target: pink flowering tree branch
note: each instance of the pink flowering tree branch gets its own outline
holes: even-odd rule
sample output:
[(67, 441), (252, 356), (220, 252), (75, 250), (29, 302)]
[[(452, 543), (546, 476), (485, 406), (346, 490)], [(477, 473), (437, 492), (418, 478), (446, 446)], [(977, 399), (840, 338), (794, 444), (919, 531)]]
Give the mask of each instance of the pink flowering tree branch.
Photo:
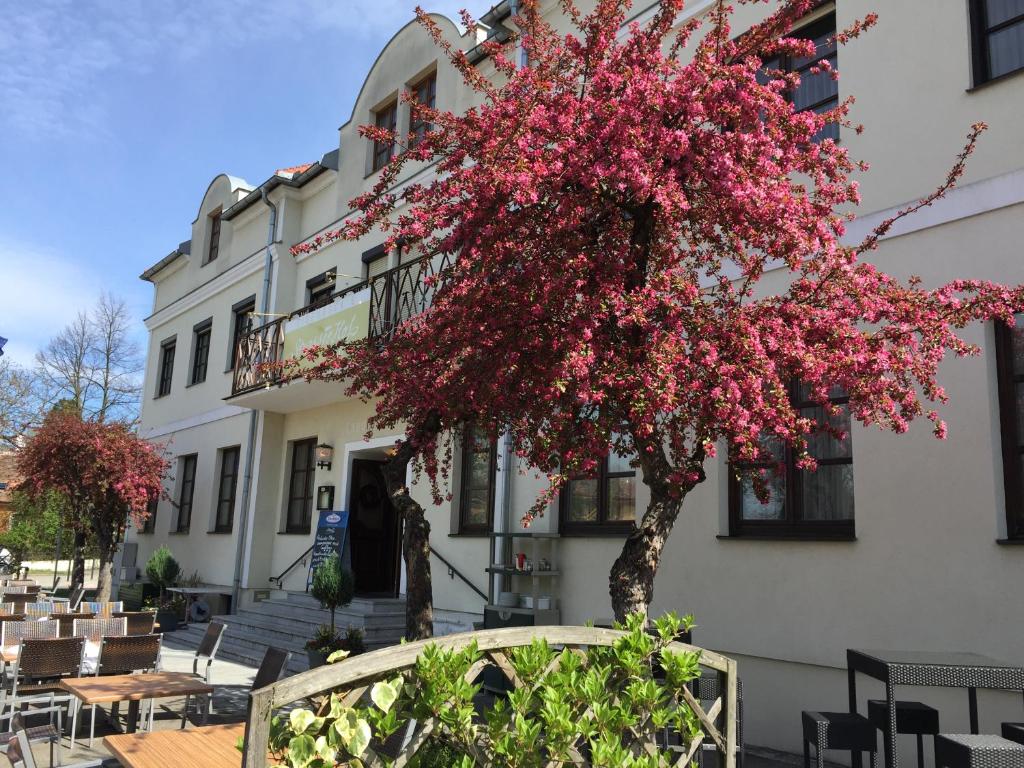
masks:
[[(689, 492), (705, 478), (704, 464), (722, 450), (731, 462), (763, 460), (766, 441), (792, 446), (803, 469), (816, 467), (806, 448), (809, 434), (836, 430), (803, 417), (789, 400), (790, 383), (798, 379), (829, 414), (832, 387), (847, 391), (852, 418), (898, 432), (923, 415), (945, 436), (937, 405), (946, 401), (936, 374), (943, 358), (978, 353), (958, 333), (970, 323), (994, 318), (1008, 322), (1024, 305), (1024, 290), (968, 279), (929, 289), (919, 280), (899, 281), (866, 259), (896, 221), (944, 195), (957, 181), (984, 125), (974, 125), (948, 179), (933, 194), (881, 225), (856, 247), (842, 240), (860, 198), (849, 151), (821, 134), (828, 125), (849, 124), (850, 97), (825, 113), (797, 112), (788, 94), (800, 83), (797, 74), (763, 69), (770, 56), (814, 57), (814, 43), (788, 36), (795, 23), (815, 7), (815, 0), (784, 0), (761, 22), (738, 37), (730, 29), (731, 7), (722, 1), (702, 19), (675, 25), (683, 0), (664, 0), (650, 22), (627, 24), (628, 0), (603, 0), (587, 15), (563, 1), (576, 30), (567, 36), (554, 31), (530, 0), (522, 1), (516, 41), (531, 65), (520, 69), (507, 45), (486, 44), (497, 74), (486, 80), (421, 11), (420, 20), (481, 103), (461, 114), (415, 106), (434, 129), (384, 168), (373, 189), (351, 202), (360, 213), (342, 228), (293, 249), (298, 253), (381, 229), (389, 247), (401, 242), (425, 258), (453, 256), (453, 265), (433, 279), (433, 304), (387, 338), (305, 350), (308, 377), (344, 381), (349, 393), (375, 403), (369, 430), (405, 429), (407, 449), (441, 501), (452, 461), (451, 436), (469, 419), (496, 435), (507, 431), (516, 452), (549, 480), (525, 519), (541, 514), (572, 475), (593, 473), (611, 450), (634, 456), (651, 499), (611, 569), (610, 592), (616, 616), (648, 608), (662, 551)], [(407, 165), (433, 161), (433, 179), (391, 191)], [(869, 14), (835, 36), (844, 45), (877, 21)], [(789, 279), (771, 291), (761, 281), (768, 270), (782, 271)], [(367, 137), (408, 142), (366, 127)]]

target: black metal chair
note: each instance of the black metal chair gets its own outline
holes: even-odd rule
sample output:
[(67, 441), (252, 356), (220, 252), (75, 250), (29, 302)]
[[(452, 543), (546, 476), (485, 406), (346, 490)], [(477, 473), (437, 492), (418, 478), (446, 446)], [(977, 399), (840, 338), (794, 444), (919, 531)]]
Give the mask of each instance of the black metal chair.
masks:
[[(897, 734), (916, 735), (918, 763), (919, 768), (924, 768), (923, 736), (928, 735), (933, 737), (939, 734), (939, 712), (935, 709), (918, 701), (896, 701), (896, 716)], [(868, 717), (875, 727), (884, 733), (888, 723), (887, 703), (883, 700), (868, 700)]]
[(939, 734), (935, 740), (935, 752), (936, 768), (1024, 768), (1024, 745), (997, 735), (985, 734)]
[(877, 735), (875, 726), (865, 717), (859, 714), (844, 712), (827, 712), (803, 711), (802, 716), (804, 760), (804, 768), (810, 768), (810, 745), (814, 745), (816, 749), (817, 768), (824, 768), (824, 750), (832, 750), (863, 752), (870, 752), (872, 768), (877, 768)]
[[(696, 699), (701, 702), (714, 702), (723, 695), (720, 674), (713, 670), (705, 670), (694, 682)], [(743, 768), (745, 753), (743, 723), (743, 691), (742, 680), (737, 677), (736, 747), (736, 762), (737, 768)], [(702, 745), (700, 753), (702, 763), (707, 754), (717, 754), (717, 747), (712, 739), (707, 738)]]
[[(202, 677), (206, 683), (210, 683), (210, 670), (217, 653), (226, 624), (219, 622), (210, 622), (205, 633), (196, 650), (193, 661), (193, 674)], [(199, 671), (201, 659), (205, 659), (205, 666), (202, 672)]]

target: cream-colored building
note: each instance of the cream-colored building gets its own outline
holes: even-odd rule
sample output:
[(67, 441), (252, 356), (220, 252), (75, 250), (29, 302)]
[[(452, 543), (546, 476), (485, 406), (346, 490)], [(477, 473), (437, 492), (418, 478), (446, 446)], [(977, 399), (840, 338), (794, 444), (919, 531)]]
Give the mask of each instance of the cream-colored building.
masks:
[[(188, 240), (142, 275), (155, 286), (141, 431), (165, 443), (177, 469), (151, 526), (130, 534), (140, 564), (161, 544), (169, 545), (184, 567), (245, 605), (270, 590), (303, 591), (319, 506), (350, 512), (346, 553), (362, 595), (394, 598), (404, 587), (397, 520), (382, 497), (374, 463), (384, 461), (396, 434), (362, 438), (371, 406), (343, 397), (340, 384), (267, 382), (253, 364), (313, 343), (352, 334), (379, 334), (430, 299), (418, 279), (426, 269), (372, 242), (338, 243), (306, 256), (290, 256), (291, 246), (309, 241), (351, 215), (346, 202), (371, 186), (389, 150), (357, 136), (361, 123), (409, 127), (409, 110), (397, 97), (406, 88), (446, 109), (465, 110), (472, 98), (422, 29), (412, 23), (397, 32), (374, 62), (334, 148), (313, 164), (279, 171), (259, 186), (222, 174), (205, 190)], [(738, 657), (746, 694), (747, 742), (799, 752), (799, 710), (846, 708), (846, 648), (968, 650), (1024, 664), (1024, 493), (1024, 318), (1013, 335), (980, 324), (965, 331), (983, 355), (943, 364), (950, 439), (937, 442), (923, 423), (901, 436), (857, 426), (820, 478), (790, 476), (784, 503), (761, 507), (731, 483), (725, 463), (708, 463), (707, 480), (689, 497), (658, 573), (654, 609), (695, 613), (696, 642)], [(853, 122), (867, 126), (862, 135), (843, 129), (839, 138), (873, 167), (861, 180), (863, 200), (851, 240), (940, 184), (973, 122), (990, 124), (957, 190), (895, 227), (872, 259), (897, 276), (921, 275), (928, 286), (961, 276), (1024, 284), (1024, 23), (1019, 4), (997, 0), (907, 0), (882, 4), (861, 0), (840, 0), (822, 5), (798, 30), (822, 39), (872, 10), (880, 11), (878, 27), (838, 52), (839, 94), (820, 81), (794, 97), (810, 108), (854, 93)], [(414, 491), (429, 508), (434, 559), (434, 594), (441, 632), (482, 620), (485, 600), (459, 576), (488, 592), (491, 532), (514, 530), (537, 489), (529, 474), (521, 475), (501, 443), (464, 450), (453, 480), (451, 502), (435, 507), (421, 485)], [(530, 530), (558, 535), (535, 544), (558, 574), (536, 578), (555, 610), (541, 617), (570, 624), (610, 615), (607, 575), (631, 515), (645, 507), (645, 488), (626, 462), (613, 461), (594, 481), (576, 484)], [(481, 26), (463, 35), (449, 19), (435, 17), (448, 36), (468, 50), (509, 24), (507, 1), (483, 16)], [(997, 732), (1000, 719), (1022, 719), (1020, 694), (980, 692), (982, 731)], [(912, 695), (941, 707), (944, 732), (966, 729), (966, 693), (936, 689)], [(530, 608), (489, 612), (488, 621), (532, 621)], [(765, 8), (743, 5), (737, 30)], [(429, 178), (430, 168), (411, 168), (399, 182)], [(694, 0), (682, 16), (704, 13), (712, 2)], [(785, 272), (766, 276), (765, 289), (782, 288)], [(519, 540), (504, 552), (531, 551), (535, 543)], [(471, 56), (485, 72), (490, 64), (476, 47)], [(330, 461), (317, 459), (317, 446), (331, 446)], [(528, 581), (518, 576), (512, 589), (529, 592)], [(553, 2), (551, 19), (565, 27)], [(881, 693), (865, 680), (861, 692)]]

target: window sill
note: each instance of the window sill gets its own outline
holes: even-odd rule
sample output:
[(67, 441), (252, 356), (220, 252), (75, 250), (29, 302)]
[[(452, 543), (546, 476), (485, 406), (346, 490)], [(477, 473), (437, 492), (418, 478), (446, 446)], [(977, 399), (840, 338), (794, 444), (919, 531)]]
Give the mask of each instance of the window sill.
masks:
[(277, 535), (286, 535), (307, 536), (312, 533), (312, 529), (308, 529), (304, 530), (289, 530), (279, 531)]
[(998, 545), (1007, 546), (1024, 546), (1024, 538), (1004, 538), (1002, 539), (997, 539), (996, 542)]
[(170, 396), (170, 392), (162, 394), (158, 394), (153, 397), (154, 400), (157, 400)]
[(177, 530), (169, 531), (168, 534), (172, 536), (188, 535), (190, 532), (190, 530), (187, 529), (183, 530)]
[(215, 530), (207, 531), (208, 535), (229, 535), (234, 532), (230, 529), (225, 530)]
[(636, 528), (613, 528), (603, 529), (599, 527), (586, 530), (560, 528), (559, 535), (564, 538), (625, 538)]
[(830, 542), (847, 543), (857, 541), (856, 534), (839, 534), (833, 535), (812, 533), (804, 534), (781, 534), (759, 533), (745, 533), (747, 534), (717, 535), (715, 539), (726, 541), (771, 541), (810, 542)]
[(1002, 74), (1002, 75), (973, 85), (965, 90), (968, 93), (973, 93), (1009, 79), (1013, 78), (1024, 73), (1024, 67)]
[(490, 531), (458, 531), (456, 532), (451, 532), (447, 534), (449, 538), (488, 538), (492, 535)]
[(188, 389), (201, 384), (205, 383), (206, 379), (204, 379), (200, 381), (195, 381), (190, 383), (186, 385), (186, 389)]

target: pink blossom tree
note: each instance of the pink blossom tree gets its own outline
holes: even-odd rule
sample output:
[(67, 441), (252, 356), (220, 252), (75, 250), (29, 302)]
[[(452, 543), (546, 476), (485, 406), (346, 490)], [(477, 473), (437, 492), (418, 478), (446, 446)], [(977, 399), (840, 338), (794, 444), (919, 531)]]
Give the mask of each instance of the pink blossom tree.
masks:
[[(352, 201), (362, 214), (342, 228), (295, 248), (297, 253), (383, 229), (389, 247), (401, 243), (425, 257), (452, 256), (452, 265), (432, 279), (433, 305), (385, 338), (305, 350), (310, 377), (345, 381), (349, 392), (375, 402), (370, 430), (405, 429), (402, 458), (426, 470), (439, 503), (452, 458), (450, 436), (468, 419), (496, 434), (506, 430), (518, 455), (546, 474), (550, 482), (526, 517), (539, 515), (572, 475), (592, 472), (611, 450), (634, 456), (651, 499), (610, 570), (610, 594), (616, 617), (649, 607), (662, 551), (690, 491), (705, 478), (705, 464), (722, 451), (730, 461), (758, 461), (768, 439), (793, 446), (802, 469), (816, 468), (807, 443), (813, 432), (836, 430), (800, 415), (787, 396), (789, 382), (799, 380), (830, 415), (829, 389), (845, 389), (853, 419), (900, 433), (922, 415), (946, 435), (935, 405), (947, 401), (936, 375), (943, 358), (978, 353), (956, 333), (971, 322), (996, 318), (1006, 321), (1024, 306), (1024, 290), (965, 279), (931, 289), (884, 274), (867, 258), (896, 220), (941, 196), (956, 183), (984, 125), (974, 125), (950, 173), (934, 194), (881, 225), (857, 245), (843, 241), (859, 197), (849, 150), (821, 134), (831, 124), (860, 131), (847, 120), (851, 98), (825, 113), (799, 112), (787, 96), (799, 83), (799, 75), (764, 68), (774, 56), (813, 57), (814, 43), (786, 36), (815, 0), (783, 0), (764, 20), (737, 37), (730, 28), (731, 7), (721, 2), (703, 18), (675, 26), (683, 0), (664, 0), (650, 22), (627, 24), (629, 0), (600, 0), (588, 15), (562, 0), (575, 32), (561, 36), (540, 17), (535, 1), (523, 1), (517, 23), (523, 61), (498, 44), (485, 44), (498, 74), (489, 80), (446, 40), (427, 14), (418, 17), (482, 103), (460, 115), (409, 103), (433, 128), (420, 142), (365, 126), (364, 137), (404, 144), (371, 191)], [(433, 179), (390, 191), (407, 165), (434, 160)], [(760, 283), (767, 269), (787, 272), (787, 287), (771, 293)], [(844, 45), (875, 22), (871, 14), (835, 36)], [(428, 544), (421, 525), (415, 542), (429, 584)], [(814, 72), (832, 72), (824, 60)]]
[(162, 479), (168, 467), (157, 446), (142, 440), (125, 425), (84, 420), (74, 410), (54, 410), (18, 453), (18, 470), (25, 478), (20, 487), (32, 497), (41, 497), (50, 492), (58, 492), (65, 502), (65, 525), (93, 539), (99, 552), (98, 601), (110, 598), (113, 557), (123, 538), (129, 518), (140, 528), (148, 515), (148, 504), (162, 494)]

